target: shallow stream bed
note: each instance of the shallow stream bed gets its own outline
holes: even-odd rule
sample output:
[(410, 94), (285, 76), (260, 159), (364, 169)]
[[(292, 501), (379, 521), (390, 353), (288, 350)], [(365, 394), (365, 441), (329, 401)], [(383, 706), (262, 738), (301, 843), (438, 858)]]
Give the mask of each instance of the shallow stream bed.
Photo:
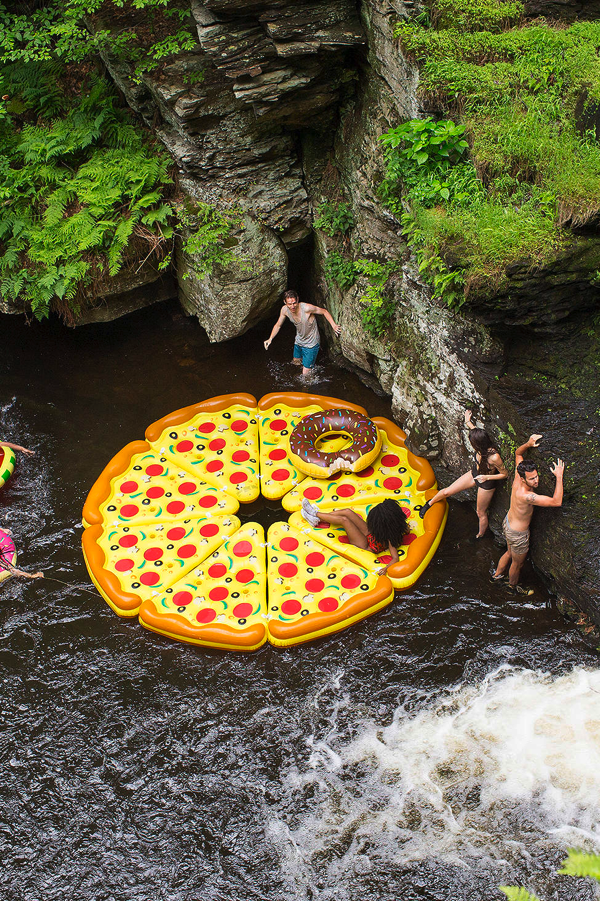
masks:
[[(524, 883), (546, 901), (595, 897), (588, 883), (552, 875), (569, 845), (598, 846), (600, 813), (600, 678), (596, 657), (557, 613), (540, 583), (528, 572), (536, 594), (525, 603), (488, 584), (488, 565), (501, 554), (491, 538), (475, 544), (476, 518), (469, 506), (454, 502), (439, 553), (413, 590), (399, 595), (389, 608), (340, 635), (286, 651), (267, 645), (254, 655), (221, 654), (171, 642), (115, 615), (92, 588), (80, 553), (80, 511), (89, 487), (113, 454), (166, 412), (221, 393), (301, 389), (297, 371), (289, 362), (293, 332), (284, 330), (267, 355), (262, 346), (268, 326), (224, 345), (209, 345), (199, 326), (166, 303), (116, 322), (69, 331), (54, 323), (27, 325), (19, 318), (0, 317), (0, 436), (36, 449), (34, 459), (19, 458), (18, 472), (0, 496), (0, 523), (15, 531), (22, 566), (62, 581), (10, 582), (0, 589), (0, 681), (2, 692), (0, 743), (0, 895), (6, 901), (232, 901), (289, 899), (338, 901), (410, 901), (500, 898), (498, 883)], [(313, 391), (361, 402), (372, 415), (389, 415), (389, 405), (350, 374), (322, 361)], [(273, 505), (255, 515), (266, 523), (279, 516)]]

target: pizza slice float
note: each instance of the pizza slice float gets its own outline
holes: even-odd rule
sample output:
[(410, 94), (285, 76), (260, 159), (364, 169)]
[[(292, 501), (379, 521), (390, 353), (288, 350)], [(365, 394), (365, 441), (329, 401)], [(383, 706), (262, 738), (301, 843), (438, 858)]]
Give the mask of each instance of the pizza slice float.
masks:
[(227, 514), (211, 517), (202, 517), (171, 522), (112, 526), (94, 525), (85, 530), (82, 540), (84, 557), (94, 583), (111, 608), (121, 616), (135, 616), (144, 600), (164, 590), (221, 546), (227, 537), (241, 526), (237, 516)]
[(257, 499), (260, 493), (259, 472), (259, 459), (258, 414), (256, 398), (249, 394), (230, 394), (211, 399), (173, 412), (150, 425), (144, 435), (153, 448), (192, 473), (198, 478), (226, 491), (241, 503), (249, 503)]
[(150, 630), (166, 636), (198, 645), (228, 650), (251, 651), (260, 648), (267, 640), (267, 585), (264, 530), (260, 524), (251, 522), (244, 525), (229, 537), (220, 548), (163, 592), (143, 602), (139, 612), (140, 623)]
[(394, 595), (394, 589), (388, 578), (369, 571), (364, 567), (330, 551), (306, 535), (286, 523), (275, 523), (269, 528), (267, 541), (269, 596), (269, 640), (273, 645), (284, 646), (302, 643), (339, 631), (373, 613), (390, 603)]

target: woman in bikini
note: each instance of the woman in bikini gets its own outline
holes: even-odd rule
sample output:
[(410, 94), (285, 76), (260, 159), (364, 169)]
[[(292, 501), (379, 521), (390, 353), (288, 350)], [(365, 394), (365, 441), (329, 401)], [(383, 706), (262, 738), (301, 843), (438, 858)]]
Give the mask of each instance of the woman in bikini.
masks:
[(346, 532), (350, 543), (359, 548), (370, 551), (376, 555), (389, 553), (391, 557), (390, 563), (379, 570), (379, 574), (384, 574), (388, 567), (399, 560), (397, 549), (402, 542), (403, 537), (410, 531), (405, 513), (395, 500), (387, 499), (373, 507), (368, 512), (366, 522), (354, 511), (348, 508), (332, 511), (322, 511), (305, 499), (302, 506), (302, 516), (315, 528), (320, 522), (341, 526)]
[(472, 412), (468, 409), (465, 414), (465, 423), (469, 430), (469, 440), (475, 452), (475, 459), (470, 471), (461, 476), (449, 486), (441, 490), (421, 507), (419, 515), (423, 518), (429, 507), (441, 500), (449, 497), (469, 488), (477, 487), (477, 514), (479, 521), (479, 528), (476, 539), (482, 538), (488, 527), (488, 510), (498, 482), (507, 478), (508, 473), (498, 452), (488, 434), (482, 429), (477, 428), (472, 421)]

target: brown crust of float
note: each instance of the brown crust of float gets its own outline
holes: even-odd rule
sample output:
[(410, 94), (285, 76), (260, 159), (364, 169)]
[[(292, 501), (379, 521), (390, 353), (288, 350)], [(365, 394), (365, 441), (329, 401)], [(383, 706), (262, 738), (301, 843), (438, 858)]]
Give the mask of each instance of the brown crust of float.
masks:
[(385, 576), (380, 576), (374, 588), (367, 592), (354, 595), (347, 601), (334, 613), (316, 613), (302, 618), (292, 623), (286, 623), (276, 620), (269, 621), (269, 633), (277, 639), (287, 640), (327, 630), (344, 621), (358, 616), (370, 608), (382, 603), (388, 598), (392, 599), (394, 590), (390, 580)]
[(387, 571), (392, 579), (405, 579), (415, 572), (428, 555), (445, 517), (447, 504), (445, 500), (428, 509), (424, 519), (425, 533), (417, 538), (408, 546), (406, 556), (403, 560), (389, 566)]
[(273, 392), (262, 397), (258, 404), (258, 409), (263, 412), (280, 403), (300, 408), (312, 405), (320, 406), (325, 409), (339, 408), (346, 409), (368, 416), (366, 409), (360, 406), (344, 400), (337, 398), (300, 392)]
[(373, 417), (373, 420), (379, 428), (385, 430), (394, 443), (402, 447), (406, 450), (410, 466), (419, 473), (416, 489), (421, 492), (433, 487), (436, 481), (435, 475), (430, 463), (425, 459), (414, 455), (406, 446), (406, 434), (402, 429), (389, 419), (382, 417)]
[(111, 605), (116, 612), (122, 611), (125, 616), (135, 615), (142, 602), (142, 598), (138, 595), (123, 589), (115, 575), (104, 568), (105, 554), (97, 542), (104, 532), (102, 526), (94, 525), (84, 530), (82, 538), (83, 552), (94, 579), (95, 584), (103, 595), (111, 599)]
[(208, 645), (217, 648), (222, 647), (245, 650), (253, 648), (261, 644), (268, 632), (264, 623), (256, 623), (243, 630), (237, 630), (225, 625), (207, 625), (201, 628), (193, 628), (189, 622), (176, 614), (159, 614), (153, 601), (148, 599), (142, 603), (139, 612), (139, 618), (142, 625), (154, 631), (169, 637), (176, 637), (191, 643)]
[(90, 490), (83, 508), (83, 520), (86, 525), (99, 525), (103, 520), (99, 510), (100, 505), (109, 497), (112, 479), (123, 473), (129, 465), (133, 456), (139, 453), (144, 453), (152, 449), (146, 441), (137, 440), (129, 443), (114, 456), (101, 473)]
[(185, 407), (168, 414), (150, 425), (146, 430), (145, 435), (146, 440), (152, 442), (157, 440), (165, 429), (177, 426), (188, 421), (198, 414), (219, 412), (226, 409), (234, 404), (238, 404), (257, 409), (257, 400), (253, 395), (246, 393), (234, 393), (223, 395)]

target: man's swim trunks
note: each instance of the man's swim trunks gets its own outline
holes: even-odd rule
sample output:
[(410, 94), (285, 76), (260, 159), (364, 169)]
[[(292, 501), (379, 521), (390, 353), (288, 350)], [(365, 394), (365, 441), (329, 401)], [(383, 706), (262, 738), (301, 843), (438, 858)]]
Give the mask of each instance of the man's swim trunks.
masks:
[(517, 555), (526, 555), (529, 549), (530, 530), (518, 531), (512, 528), (509, 523), (507, 514), (503, 522), (502, 529), (509, 549)]

